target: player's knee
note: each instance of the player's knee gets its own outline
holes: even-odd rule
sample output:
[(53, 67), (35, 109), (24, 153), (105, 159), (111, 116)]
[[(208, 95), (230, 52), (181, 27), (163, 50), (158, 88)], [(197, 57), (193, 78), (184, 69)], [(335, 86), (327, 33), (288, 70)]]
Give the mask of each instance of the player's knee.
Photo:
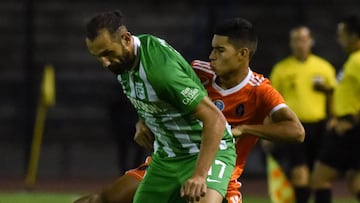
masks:
[(300, 166), (294, 167), (291, 172), (291, 181), (294, 186), (307, 186), (309, 185), (310, 173), (308, 168), (306, 165), (302, 165)]

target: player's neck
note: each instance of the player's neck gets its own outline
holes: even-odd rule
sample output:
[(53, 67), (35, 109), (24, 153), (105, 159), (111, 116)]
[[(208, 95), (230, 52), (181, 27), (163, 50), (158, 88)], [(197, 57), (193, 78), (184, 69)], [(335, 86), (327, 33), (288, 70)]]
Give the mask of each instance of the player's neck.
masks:
[(310, 53), (306, 53), (302, 54), (295, 54), (293, 55), (296, 59), (297, 60), (301, 62), (305, 62), (308, 58), (310, 55)]
[(218, 76), (215, 81), (221, 88), (225, 89), (229, 89), (234, 87), (241, 83), (247, 76), (249, 71), (249, 70), (247, 67), (246, 69), (242, 69), (238, 71), (234, 72), (232, 72), (229, 74), (221, 76)]

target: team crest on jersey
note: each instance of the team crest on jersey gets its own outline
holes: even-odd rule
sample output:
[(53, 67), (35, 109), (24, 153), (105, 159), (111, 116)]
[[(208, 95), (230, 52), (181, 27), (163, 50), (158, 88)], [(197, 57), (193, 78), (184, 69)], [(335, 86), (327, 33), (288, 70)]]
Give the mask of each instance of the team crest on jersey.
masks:
[(146, 95), (145, 96), (144, 84), (140, 82), (135, 82), (135, 91), (137, 98), (142, 99), (142, 100), (145, 99)]
[(240, 116), (241, 116), (245, 113), (245, 109), (243, 104), (242, 104), (238, 105), (238, 107), (236, 109), (236, 114)]
[(221, 100), (215, 100), (214, 103), (220, 111), (223, 111), (225, 107), (225, 105), (223, 101)]

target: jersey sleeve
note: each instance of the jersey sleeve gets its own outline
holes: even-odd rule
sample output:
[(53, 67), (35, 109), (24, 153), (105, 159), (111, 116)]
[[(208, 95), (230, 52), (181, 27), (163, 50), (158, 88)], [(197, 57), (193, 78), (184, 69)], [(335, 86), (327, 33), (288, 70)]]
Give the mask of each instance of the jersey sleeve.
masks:
[(155, 88), (155, 90), (161, 99), (169, 103), (176, 108), (186, 112), (192, 111), (207, 94), (199, 79), (187, 61), (174, 49), (163, 40), (155, 38), (155, 42), (153, 42), (152, 46), (147, 46), (153, 49), (149, 51), (153, 57), (151, 59), (151, 66), (155, 68), (148, 69), (149, 80)]
[(279, 109), (287, 106), (285, 103), (285, 101), (281, 94), (273, 87), (271, 85), (269, 80), (267, 78), (260, 87), (258, 91), (260, 91), (260, 95), (264, 96), (262, 100), (261, 98), (263, 110), (266, 112), (268, 112), (268, 115), (270, 115)]
[(201, 82), (204, 85), (208, 84), (212, 80), (215, 75), (214, 71), (211, 70), (210, 63), (205, 61), (197, 60), (193, 60), (195, 61), (192, 61), (191, 65)]

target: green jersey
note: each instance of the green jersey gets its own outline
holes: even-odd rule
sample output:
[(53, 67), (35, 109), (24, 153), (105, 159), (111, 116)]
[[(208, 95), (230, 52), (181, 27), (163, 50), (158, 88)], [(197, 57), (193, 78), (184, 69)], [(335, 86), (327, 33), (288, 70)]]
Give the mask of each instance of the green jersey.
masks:
[[(161, 157), (175, 157), (192, 154), (197, 154), (200, 148), (202, 129), (202, 122), (193, 116), (192, 112), (200, 101), (207, 95), (206, 91), (192, 68), (181, 55), (163, 40), (150, 35), (142, 35), (134, 38), (136, 54), (139, 65), (135, 68), (118, 76), (118, 80), (122, 84), (124, 92), (135, 108), (140, 118), (144, 120), (147, 125), (155, 135), (154, 150), (154, 155)], [(224, 142), (221, 142), (220, 149), (224, 149), (225, 141), (229, 141), (233, 139), (231, 134), (229, 124), (224, 134)]]

